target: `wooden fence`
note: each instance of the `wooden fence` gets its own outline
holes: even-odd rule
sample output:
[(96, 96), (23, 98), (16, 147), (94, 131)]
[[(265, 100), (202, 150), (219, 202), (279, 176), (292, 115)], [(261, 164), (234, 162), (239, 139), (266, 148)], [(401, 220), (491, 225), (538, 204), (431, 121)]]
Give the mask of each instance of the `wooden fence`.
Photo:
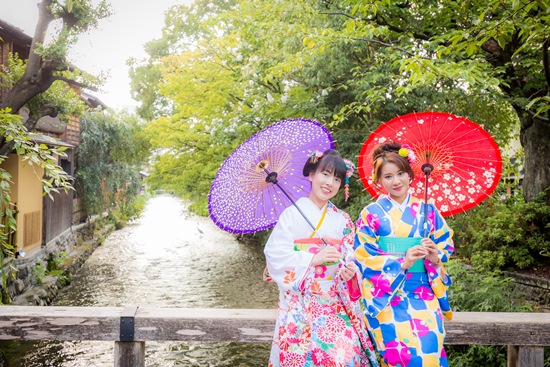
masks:
[(46, 195), (43, 199), (43, 228), (42, 245), (46, 244), (71, 227), (73, 216), (73, 191), (66, 192), (60, 188), (59, 193), (52, 192), (53, 199)]
[(78, 224), (84, 221), (87, 217), (87, 213), (84, 207), (84, 206), (82, 198), (76, 197), (73, 200), (73, 210), (72, 221), (74, 225)]
[[(276, 310), (248, 309), (206, 309), (110, 307), (1, 306), (0, 311), (0, 340), (70, 340), (115, 341), (114, 367), (143, 367), (145, 363), (145, 341), (249, 342), (268, 342), (272, 339)], [(550, 346), (550, 313), (493, 313), (455, 312), (453, 321), (445, 323), (447, 334), (445, 343), (449, 345), (508, 345), (508, 367), (544, 367), (544, 346)]]

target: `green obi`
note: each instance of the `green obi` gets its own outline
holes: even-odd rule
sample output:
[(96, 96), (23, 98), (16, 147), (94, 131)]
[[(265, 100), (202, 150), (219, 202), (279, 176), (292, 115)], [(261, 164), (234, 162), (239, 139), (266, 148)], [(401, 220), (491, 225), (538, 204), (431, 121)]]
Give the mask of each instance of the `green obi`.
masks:
[[(413, 237), (412, 238), (392, 237), (381, 236), (379, 239), (379, 245), (381, 249), (385, 252), (389, 254), (397, 257), (404, 258), (407, 250), (412, 247), (420, 244), (421, 238)], [(413, 272), (417, 273), (422, 272), (426, 272), (426, 270), (423, 259), (419, 259), (413, 264), (409, 270), (409, 272)]]

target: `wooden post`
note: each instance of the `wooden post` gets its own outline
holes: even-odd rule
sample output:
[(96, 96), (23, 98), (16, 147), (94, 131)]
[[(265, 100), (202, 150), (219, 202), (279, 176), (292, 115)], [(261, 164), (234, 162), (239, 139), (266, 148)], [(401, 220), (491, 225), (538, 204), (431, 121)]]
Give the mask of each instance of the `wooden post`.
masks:
[(114, 363), (114, 367), (145, 367), (145, 342), (142, 341), (126, 342), (115, 341), (114, 355), (115, 359)]
[(525, 367), (544, 366), (544, 347), (538, 347), (516, 346), (508, 345), (508, 360), (507, 367)]

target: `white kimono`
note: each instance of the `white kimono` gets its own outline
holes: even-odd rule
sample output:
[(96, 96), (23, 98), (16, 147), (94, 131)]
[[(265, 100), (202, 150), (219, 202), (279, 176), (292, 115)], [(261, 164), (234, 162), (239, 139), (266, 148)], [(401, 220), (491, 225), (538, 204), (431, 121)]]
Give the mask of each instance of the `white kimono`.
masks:
[[(311, 223), (319, 228), (314, 235), (312, 228), (293, 205), (283, 212), (264, 249), (270, 279), (276, 282), (280, 290), (278, 314), (269, 364), (270, 367), (289, 366), (320, 366), (333, 365), (339, 367), (377, 365), (373, 357), (370, 363), (369, 358), (374, 355), (371, 342), (366, 331), (358, 300), (360, 293), (356, 277), (347, 282), (342, 281), (338, 272), (343, 263), (354, 261), (353, 249), (354, 233), (354, 226), (349, 216), (330, 203), (320, 209), (308, 198), (301, 198), (296, 203)], [(311, 264), (314, 255), (326, 246), (319, 236), (323, 237), (328, 244), (338, 249), (342, 255), (342, 262), (328, 263), (316, 266)]]

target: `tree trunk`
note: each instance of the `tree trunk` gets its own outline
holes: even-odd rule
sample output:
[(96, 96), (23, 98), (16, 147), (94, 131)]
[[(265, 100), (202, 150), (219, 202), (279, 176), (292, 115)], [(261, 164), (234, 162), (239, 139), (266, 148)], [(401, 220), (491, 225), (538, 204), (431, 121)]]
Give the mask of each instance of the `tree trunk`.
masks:
[[(48, 27), (53, 19), (49, 6), (52, 4), (52, 0), (43, 0), (38, 4), (39, 10), (39, 19), (35, 31), (31, 46), (28, 60), (24, 75), (10, 90), (6, 98), (0, 106), (0, 109), (10, 108), (15, 115), (20, 109), (30, 100), (36, 95), (45, 91), (49, 88), (55, 79), (53, 73), (59, 62), (52, 61), (45, 63), (42, 60), (42, 56), (35, 52), (37, 45), (44, 43)], [(6, 142), (4, 137), (0, 137), (0, 155), (8, 155), (13, 149), (13, 142)], [(32, 132), (38, 120), (41, 116), (34, 116), (32, 119), (33, 111), (29, 111), (29, 118), (25, 124), (29, 132)]]
[[(550, 123), (531, 118), (533, 117), (524, 114), (521, 120), (521, 130), (520, 137), (524, 150), (525, 155), (524, 170), (524, 177), (522, 187), (524, 197), (526, 201), (530, 201), (541, 192), (550, 187)], [(550, 206), (550, 192), (546, 197), (546, 203)]]

